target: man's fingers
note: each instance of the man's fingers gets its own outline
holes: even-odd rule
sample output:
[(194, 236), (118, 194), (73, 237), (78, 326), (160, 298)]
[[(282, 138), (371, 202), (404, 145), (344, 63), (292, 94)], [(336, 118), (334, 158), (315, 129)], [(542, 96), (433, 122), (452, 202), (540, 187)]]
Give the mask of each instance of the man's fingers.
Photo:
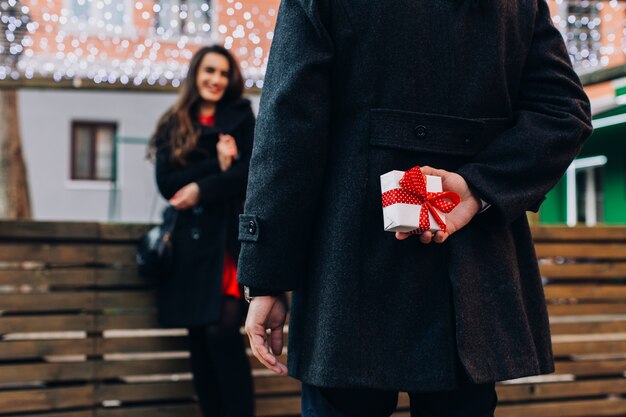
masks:
[(260, 343), (260, 347), (258, 341), (256, 341), (253, 348), (253, 343), (251, 340), (251, 349), (254, 356), (267, 368), (277, 374), (282, 375), (287, 374), (287, 369), (285, 365), (279, 362), (277, 357), (269, 351), (268, 347), (265, 342), (264, 338)]
[(282, 353), (283, 343), (283, 332), (282, 327), (275, 329), (271, 330), (270, 340), (270, 344), (271, 350), (274, 355), (278, 356)]
[(433, 168), (429, 166), (423, 166), (419, 168), (421, 170), (423, 174), (428, 175), (437, 176), (441, 177), (445, 176), (448, 172), (444, 170)]
[(262, 296), (252, 300), (246, 320), (245, 329), (250, 341), (250, 347), (253, 354), (263, 365), (275, 373), (280, 374), (286, 374), (287, 370), (286, 366), (278, 361), (277, 356), (273, 353), (282, 351), (282, 342), (280, 347), (274, 340), (273, 331), (272, 335), (268, 335), (266, 331), (268, 321), (273, 321), (278, 323), (270, 327), (274, 327), (282, 333), (282, 326), (285, 320), (284, 315), (276, 314), (275, 306), (276, 298)]
[(250, 342), (250, 347), (253, 354), (263, 365), (269, 369), (274, 370), (278, 362), (277, 358), (273, 354), (269, 352), (268, 348), (266, 345), (266, 338), (265, 333), (259, 334), (257, 329), (253, 331), (247, 331)]
[(425, 244), (429, 244), (432, 240), (433, 236), (433, 233), (429, 231), (426, 231), (421, 234), (419, 239), (420, 239), (421, 242)]
[(435, 234), (435, 235), (433, 238), (434, 242), (438, 243), (442, 243), (448, 238), (449, 234), (445, 232), (439, 231), (438, 230)]
[(396, 239), (400, 240), (404, 240), (411, 236), (411, 234), (407, 233), (400, 232), (396, 232), (395, 235)]

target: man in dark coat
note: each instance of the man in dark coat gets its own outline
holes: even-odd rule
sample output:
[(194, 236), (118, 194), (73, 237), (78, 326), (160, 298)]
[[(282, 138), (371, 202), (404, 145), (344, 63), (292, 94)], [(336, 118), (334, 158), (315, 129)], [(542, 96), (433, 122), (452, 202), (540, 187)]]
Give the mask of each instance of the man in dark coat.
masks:
[[(589, 103), (572, 68), (560, 33), (554, 28), (545, 0), (453, 0), (380, 2), (367, 0), (283, 0), (279, 11), (256, 131), (244, 214), (240, 216), (239, 237), (242, 243), (238, 277), (253, 297), (246, 326), (253, 352), (262, 363), (279, 374), (288, 369), (275, 358), (281, 350), (285, 310), (277, 295), (294, 290), (289, 332), (288, 371), (303, 383), (303, 415), (390, 415), (400, 390), (411, 393), (413, 415), (491, 416), (495, 406), (494, 381), (553, 372), (553, 359), (543, 290), (525, 212), (537, 209), (547, 192), (556, 184), (591, 132)], [(406, 239), (383, 231), (380, 175), (392, 170), (407, 170), (417, 165), (435, 167), (424, 171), (443, 176), (444, 189), (459, 192), (463, 202), (448, 215), (449, 232)], [(427, 408), (435, 414), (420, 414)]]

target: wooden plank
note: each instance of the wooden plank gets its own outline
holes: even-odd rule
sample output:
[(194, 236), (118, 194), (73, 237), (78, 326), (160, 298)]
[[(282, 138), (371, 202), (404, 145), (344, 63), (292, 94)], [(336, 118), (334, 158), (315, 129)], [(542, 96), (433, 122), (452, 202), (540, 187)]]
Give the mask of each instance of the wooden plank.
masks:
[(620, 376), (626, 372), (626, 360), (600, 360), (578, 361), (571, 361), (555, 360), (556, 374), (570, 374), (578, 376), (607, 376), (611, 375)]
[(626, 303), (611, 303), (601, 304), (597, 303), (552, 304), (548, 304), (547, 308), (550, 316), (554, 316), (573, 315), (571, 316), (580, 315), (616, 314), (626, 314)]
[(135, 291), (60, 291), (45, 293), (24, 293), (0, 294), (0, 305), (4, 311), (17, 312), (61, 311), (76, 310), (119, 309), (144, 309), (150, 311), (155, 310), (155, 296), (153, 290), (139, 290)]
[(96, 327), (99, 331), (117, 329), (121, 330), (128, 329), (155, 329), (160, 327), (157, 320), (157, 315), (148, 313), (144, 315), (137, 314), (133, 315), (101, 315), (95, 316), (96, 323)]
[(157, 284), (151, 280), (138, 276), (136, 265), (131, 265), (126, 267), (101, 269), (96, 270), (96, 283), (99, 287), (114, 286), (152, 286)]
[(14, 286), (21, 287), (27, 286), (38, 287), (44, 287), (55, 286), (59, 287), (70, 286), (74, 287), (87, 286), (91, 286), (106, 287), (110, 286), (119, 287), (127, 286), (138, 287), (145, 287), (154, 286), (156, 283), (151, 280), (138, 276), (136, 265), (119, 268), (58, 268), (42, 269), (20, 270), (0, 270), (0, 285)]
[(622, 226), (605, 226), (583, 227), (576, 227), (546, 226), (536, 226), (531, 228), (533, 238), (535, 242), (550, 241), (559, 241), (563, 240), (570, 241), (574, 240), (593, 241), (626, 241), (626, 228)]
[(57, 355), (75, 355), (94, 354), (93, 340), (89, 339), (69, 339), (65, 340), (46, 340), (16, 341), (4, 342), (0, 343), (0, 359), (6, 360), (9, 359), (19, 359), (40, 358), (44, 356)]
[(100, 361), (96, 363), (96, 379), (108, 379), (138, 375), (173, 374), (177, 374), (190, 372), (190, 364), (188, 359), (148, 359), (144, 360), (130, 360), (108, 361)]
[(29, 286), (37, 288), (53, 286), (90, 286), (95, 284), (95, 278), (96, 274), (94, 269), (79, 269), (74, 268), (70, 269), (45, 269), (23, 270), (0, 270), (0, 285), (15, 286), (20, 287)]
[(94, 417), (184, 417), (202, 417), (199, 408), (196, 404), (183, 404), (181, 405), (163, 405), (155, 406), (133, 407), (120, 407), (100, 409), (95, 410)]
[(256, 395), (275, 394), (279, 393), (284, 394), (290, 393), (299, 394), (301, 390), (301, 382), (288, 376), (278, 376), (273, 375), (269, 376), (258, 376), (254, 378), (254, 386)]
[(12, 333), (35, 332), (81, 331), (95, 331), (95, 317), (91, 315), (77, 314), (75, 315), (58, 315), (36, 316), (24, 316), (4, 317), (0, 316), (0, 334)]
[(622, 353), (626, 352), (626, 341), (620, 340), (618, 341), (593, 341), (583, 342), (561, 343), (555, 343), (553, 340), (553, 351), (555, 356), (571, 355), (594, 354)]
[(23, 364), (7, 364), (0, 366), (0, 383), (21, 383), (37, 381), (51, 382), (56, 381), (97, 381), (141, 375), (155, 375), (180, 374), (190, 372), (189, 359), (144, 359), (142, 360), (124, 360), (114, 361), (92, 360), (81, 362), (67, 362)]
[(96, 245), (84, 243), (69, 244), (65, 243), (46, 243), (0, 242), (0, 261), (13, 262), (40, 262), (57, 265), (66, 264), (82, 264), (96, 262)]
[(93, 362), (64, 362), (60, 363), (13, 364), (9, 364), (0, 366), (0, 383), (18, 383), (38, 381), (68, 381), (89, 380), (95, 377), (95, 366)]
[(102, 223), (98, 225), (99, 231), (99, 238), (103, 241), (131, 241), (136, 242), (152, 228), (155, 224), (118, 224)]
[(566, 243), (561, 242), (553, 243), (536, 243), (535, 248), (538, 258), (558, 257), (573, 258), (596, 259), (626, 259), (626, 245), (623, 243), (608, 243), (604, 244), (594, 243), (571, 243)]
[(0, 409), (2, 413), (45, 410), (56, 410), (66, 408), (90, 406), (93, 404), (93, 392), (94, 388), (91, 386), (83, 386), (79, 387), (50, 388), (42, 389), (19, 390), (9, 391), (0, 391)]
[(300, 396), (278, 396), (280, 397), (256, 398), (256, 417), (285, 416), (300, 415), (301, 411), (301, 407)]
[(4, 311), (13, 312), (30, 312), (53, 311), (86, 310), (95, 308), (95, 292), (87, 292), (77, 291), (71, 292), (40, 293), (12, 294), (0, 294), (0, 305)]
[(616, 416), (624, 415), (626, 412), (626, 400), (620, 399), (602, 399), (598, 400), (562, 401), (551, 403), (546, 403), (515, 405), (500, 405), (496, 410), (495, 417), (585, 417)]
[(9, 220), (0, 221), (0, 239), (4, 240), (29, 239), (58, 239), (65, 240), (88, 239), (97, 239), (100, 231), (97, 223), (89, 222), (53, 222), (31, 221)]
[(47, 413), (43, 415), (39, 413), (35, 414), (20, 414), (19, 417), (93, 417), (93, 411), (89, 410), (85, 410), (81, 411), (68, 411), (56, 413)]
[(136, 260), (135, 258), (137, 246), (135, 242), (131, 244), (100, 244), (96, 246), (96, 258), (97, 262), (105, 264), (126, 265), (136, 265)]
[(577, 299), (582, 300), (605, 299), (626, 299), (626, 285), (606, 284), (574, 284), (570, 285), (560, 284), (556, 284), (552, 285), (546, 285), (544, 288), (545, 295), (547, 299)]
[(112, 385), (106, 384), (101, 384), (96, 387), (95, 394), (98, 401), (116, 400), (125, 402), (152, 401), (157, 400), (161, 401), (172, 400), (193, 400), (195, 394), (192, 382), (187, 381), (181, 382), (157, 383), (127, 384), (116, 384)]
[(178, 351), (187, 351), (188, 347), (188, 340), (186, 336), (174, 337), (135, 337), (113, 338), (97, 339), (97, 352), (101, 354), (111, 353), (167, 352)]
[(99, 291), (95, 293), (95, 305), (97, 309), (146, 309), (151, 311), (155, 309), (155, 294), (153, 290), (140, 290), (136, 291)]
[(599, 396), (611, 394), (621, 394), (626, 393), (626, 379), (622, 378), (599, 380), (548, 383), (530, 384), (498, 385), (497, 390), (499, 402), (516, 401), (527, 401), (584, 397)]
[(398, 396), (398, 400), (397, 409), (408, 408), (410, 407), (410, 398), (406, 392), (400, 392)]
[(540, 264), (541, 275), (550, 279), (570, 279), (574, 278), (597, 279), (626, 278), (626, 262), (598, 262), (596, 263), (583, 263), (557, 264)]
[(607, 322), (584, 322), (562, 323), (551, 323), (550, 327), (552, 335), (569, 334), (591, 334), (614, 333), (626, 333), (626, 321), (609, 321)]

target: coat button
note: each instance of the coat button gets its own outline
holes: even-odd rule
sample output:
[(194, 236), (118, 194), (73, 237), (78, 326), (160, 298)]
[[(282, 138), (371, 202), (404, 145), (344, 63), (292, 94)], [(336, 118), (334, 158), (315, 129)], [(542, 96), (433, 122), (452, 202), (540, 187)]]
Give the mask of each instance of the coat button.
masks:
[(426, 126), (422, 125), (419, 125), (415, 127), (414, 132), (415, 136), (419, 139), (424, 139), (427, 135), (428, 130), (427, 130)]
[(248, 224), (248, 232), (250, 235), (254, 235), (256, 233), (257, 227), (255, 222), (254, 221), (250, 221)]
[(471, 138), (465, 138), (464, 142), (466, 143), (464, 144), (471, 144), (472, 140)]
[(191, 236), (193, 240), (199, 240), (200, 238), (201, 232), (200, 234), (200, 229), (195, 227), (191, 229)]

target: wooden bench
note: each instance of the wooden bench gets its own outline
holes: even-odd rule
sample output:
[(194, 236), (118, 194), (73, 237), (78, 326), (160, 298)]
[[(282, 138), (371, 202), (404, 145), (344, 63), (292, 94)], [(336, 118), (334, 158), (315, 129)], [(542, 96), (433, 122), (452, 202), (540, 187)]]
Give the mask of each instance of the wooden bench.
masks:
[[(47, 417), (199, 417), (191, 386), (185, 330), (160, 329), (156, 326), (152, 285), (136, 275), (134, 260), (135, 241), (148, 229), (145, 225), (110, 225), (86, 223), (0, 222), (0, 416)], [(625, 415), (626, 369), (626, 228), (536, 228), (534, 233), (548, 300), (557, 366), (556, 375), (499, 384), (498, 391), (501, 402), (497, 417), (600, 416)], [(287, 377), (273, 376), (252, 359), (258, 416), (277, 417), (299, 415), (299, 383)], [(401, 394), (397, 416), (408, 416), (408, 396)]]

